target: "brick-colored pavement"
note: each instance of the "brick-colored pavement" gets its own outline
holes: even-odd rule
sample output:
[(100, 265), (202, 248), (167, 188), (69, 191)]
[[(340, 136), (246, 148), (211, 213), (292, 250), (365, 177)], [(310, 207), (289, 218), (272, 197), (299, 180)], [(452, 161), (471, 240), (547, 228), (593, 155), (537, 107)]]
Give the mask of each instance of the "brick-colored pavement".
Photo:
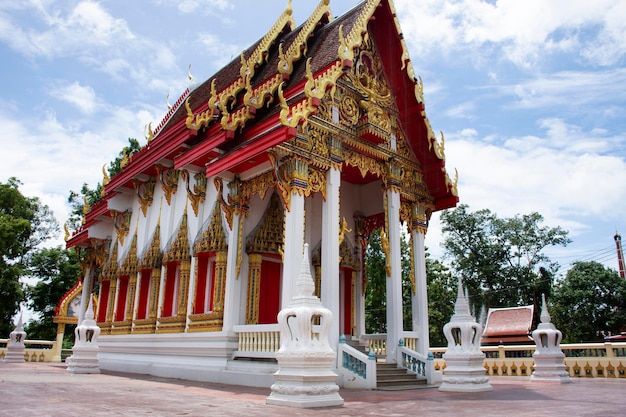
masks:
[(521, 377), (491, 377), (493, 391), (473, 394), (441, 392), (434, 388), (400, 391), (383, 391), (341, 390), (340, 394), (345, 400), (345, 406), (320, 409), (301, 409), (265, 405), (265, 399), (270, 393), (269, 389), (253, 388), (177, 380), (131, 374), (109, 373), (86, 375), (68, 374), (62, 364), (35, 363), (15, 364), (0, 362), (0, 416), (20, 417), (71, 416), (252, 416), (404, 416), (408, 415), (433, 416), (626, 416), (626, 379), (576, 379), (570, 384), (538, 384)]

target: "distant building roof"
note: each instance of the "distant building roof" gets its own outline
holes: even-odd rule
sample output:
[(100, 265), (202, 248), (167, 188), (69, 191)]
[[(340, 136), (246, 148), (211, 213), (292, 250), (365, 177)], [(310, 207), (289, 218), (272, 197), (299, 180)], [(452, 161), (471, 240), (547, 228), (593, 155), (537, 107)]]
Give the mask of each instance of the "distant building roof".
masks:
[(487, 319), (481, 340), (481, 345), (527, 343), (531, 343), (532, 339), (530, 335), (533, 325), (534, 309), (534, 305), (508, 308), (489, 308)]

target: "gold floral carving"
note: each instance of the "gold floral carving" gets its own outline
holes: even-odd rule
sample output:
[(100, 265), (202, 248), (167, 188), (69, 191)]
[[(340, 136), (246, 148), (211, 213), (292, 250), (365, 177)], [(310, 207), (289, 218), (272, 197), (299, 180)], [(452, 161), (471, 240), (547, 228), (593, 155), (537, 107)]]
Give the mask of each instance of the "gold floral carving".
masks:
[(112, 281), (116, 279), (118, 275), (118, 245), (117, 241), (112, 241), (112, 248), (109, 253), (103, 266), (99, 277), (99, 281), (107, 280)]
[(360, 110), (359, 105), (356, 99), (350, 95), (342, 94), (339, 108), (340, 112), (340, 120), (350, 127), (356, 126), (360, 118)]
[(247, 201), (254, 195), (258, 195), (259, 198), (264, 199), (268, 190), (274, 188), (276, 184), (276, 179), (273, 171), (269, 171), (242, 183), (242, 198)]
[(136, 275), (137, 271), (137, 234), (135, 231), (129, 250), (118, 271), (119, 275)]
[(176, 237), (164, 254), (162, 261), (164, 263), (178, 261), (189, 261), (190, 257), (190, 251), (188, 235), (188, 217), (185, 209)]
[(246, 324), (257, 324), (258, 322), (259, 303), (260, 295), (261, 273), (262, 255), (258, 254), (250, 254), (249, 257), (248, 286), (247, 297)]
[(412, 229), (418, 231), (419, 233), (426, 234), (429, 220), (434, 207), (432, 204), (424, 202), (417, 202), (411, 205), (411, 221)]
[(135, 180), (133, 182), (136, 189), (136, 193), (138, 197), (141, 210), (145, 218), (147, 214), (147, 210), (151, 205), (153, 201), (154, 192), (156, 183), (155, 181), (143, 182)]
[(130, 224), (132, 213), (130, 210), (123, 212), (119, 212), (114, 210), (110, 210), (111, 216), (113, 217), (113, 221), (114, 227), (116, 231), (117, 237), (121, 245), (123, 245), (125, 239), (129, 232), (130, 228)]
[(189, 199), (191, 203), (192, 208), (196, 217), (198, 216), (199, 205), (206, 199), (207, 183), (207, 179), (203, 172), (199, 172), (194, 175), (195, 184), (193, 185), (193, 189), (191, 189), (190, 184), (190, 173), (186, 170), (182, 170), (181, 173), (183, 180), (186, 184), (187, 194)]
[(228, 246), (224, 229), (223, 229), (221, 212), (219, 203), (217, 200), (214, 205), (214, 206), (209, 224), (193, 247), (194, 256), (196, 256), (200, 253), (218, 251), (228, 251)]
[(150, 243), (146, 251), (142, 254), (141, 258), (138, 263), (138, 269), (142, 270), (147, 269), (159, 269), (159, 272), (161, 267), (162, 255), (160, 247), (160, 224), (157, 224)]
[(380, 162), (374, 159), (356, 152), (352, 150), (343, 150), (344, 162), (348, 165), (358, 168), (363, 178), (369, 173), (373, 174), (381, 178), (385, 176), (384, 165)]
[(403, 181), (404, 174), (404, 170), (402, 166), (394, 160), (389, 160), (386, 165), (386, 173), (385, 184), (386, 188), (391, 190), (395, 192), (401, 192), (401, 185)]
[(357, 257), (353, 248), (348, 240), (344, 240), (340, 245), (339, 249), (340, 261), (340, 266), (344, 268), (348, 268), (356, 271), (360, 270), (359, 261), (358, 257)]
[(177, 192), (180, 171), (174, 169), (170, 169), (160, 165), (156, 165), (159, 181), (167, 202), (170, 206), (172, 195)]
[(270, 198), (269, 204), (262, 218), (257, 226), (247, 238), (246, 247), (247, 254), (256, 253), (280, 254), (284, 244), (284, 210), (278, 194), (275, 191)]
[(412, 203), (408, 201), (402, 200), (401, 202), (399, 214), (400, 222), (405, 224), (407, 227), (410, 233), (412, 229)]
[(276, 179), (276, 185), (280, 191), (287, 210), (289, 210), (290, 202), (292, 193), (307, 197), (316, 192), (321, 192), (323, 199), (326, 200), (326, 177), (325, 173), (310, 166), (307, 159), (294, 155), (285, 158), (279, 162), (278, 157), (275, 153), (271, 152), (268, 157), (273, 166)]

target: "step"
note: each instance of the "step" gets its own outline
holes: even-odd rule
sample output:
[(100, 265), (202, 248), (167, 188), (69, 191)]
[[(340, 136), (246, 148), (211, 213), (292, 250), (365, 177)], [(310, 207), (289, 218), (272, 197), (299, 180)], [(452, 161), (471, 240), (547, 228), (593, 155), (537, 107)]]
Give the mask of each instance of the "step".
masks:
[(405, 369), (401, 368), (397, 368), (396, 364), (379, 363), (377, 366), (377, 389), (384, 390), (392, 390), (415, 389), (426, 386), (426, 378), (417, 378), (415, 374), (410, 373)]

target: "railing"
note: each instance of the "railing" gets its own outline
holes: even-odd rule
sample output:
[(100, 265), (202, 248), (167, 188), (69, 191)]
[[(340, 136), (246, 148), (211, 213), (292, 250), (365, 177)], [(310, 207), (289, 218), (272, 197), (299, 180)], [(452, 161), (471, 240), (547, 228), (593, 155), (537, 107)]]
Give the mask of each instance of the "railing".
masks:
[[(386, 356), (386, 351), (387, 335), (384, 333), (377, 334), (366, 334), (359, 337), (360, 340), (366, 342), (367, 349), (375, 352), (376, 356)], [(417, 342), (417, 336), (416, 332), (406, 331), (403, 334), (404, 346), (407, 348), (415, 351)]]
[(280, 330), (278, 324), (267, 324), (263, 325), (248, 325), (234, 326), (234, 331), (239, 335), (238, 350), (233, 353), (233, 358), (240, 357), (276, 359), (276, 353), (280, 347)]
[[(36, 340), (27, 340), (23, 341), (25, 346), (24, 353), (25, 362), (58, 362), (60, 359), (56, 347), (56, 341)], [(7, 346), (10, 340), (11, 339), (0, 339), (0, 360), (4, 360), (7, 352)]]
[(337, 368), (339, 373), (343, 378), (344, 387), (348, 388), (371, 389), (376, 388), (376, 358), (374, 353), (371, 349), (369, 355), (364, 354), (346, 343), (346, 337), (341, 335), (338, 347), (338, 364)]
[[(605, 343), (564, 344), (559, 346), (565, 355), (564, 364), (571, 377), (593, 377), (626, 378), (626, 343)], [(534, 364), (533, 354), (535, 350), (535, 345), (520, 345), (502, 346), (484, 346), (480, 349), (485, 353), (486, 357), (483, 365), (490, 376), (531, 376)], [(430, 348), (431, 352), (435, 358), (434, 365), (435, 370), (444, 370), (446, 365), (442, 356), (447, 348)]]
[(401, 342), (397, 351), (398, 359), (398, 363), (405, 369), (412, 373), (416, 374), (416, 377), (421, 377), (426, 378), (428, 384), (430, 385), (437, 382), (441, 379), (441, 372), (435, 370), (433, 357), (430, 352), (427, 357), (415, 351), (404, 346)]

